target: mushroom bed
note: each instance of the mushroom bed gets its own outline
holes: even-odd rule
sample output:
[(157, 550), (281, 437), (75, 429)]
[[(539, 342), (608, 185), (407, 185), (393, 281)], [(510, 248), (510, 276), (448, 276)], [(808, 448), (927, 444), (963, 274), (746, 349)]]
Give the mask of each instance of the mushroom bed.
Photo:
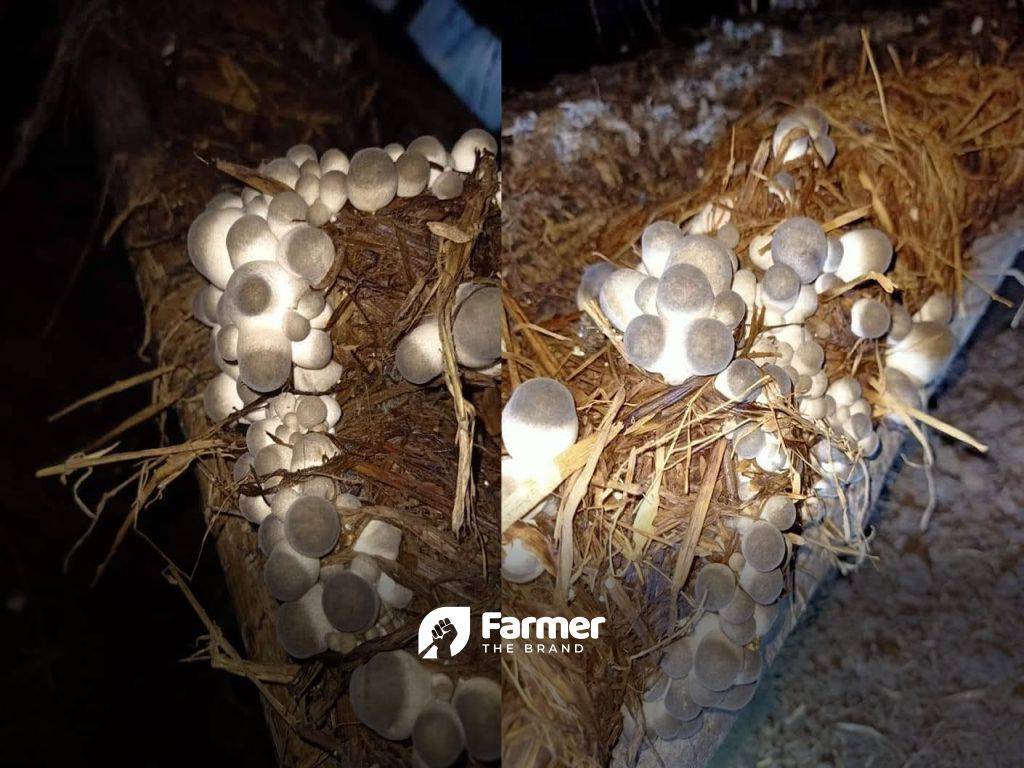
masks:
[[(992, 88), (982, 107), (963, 95), (963, 70), (947, 63), (900, 73), (899, 82), (844, 82), (801, 107), (742, 118), (727, 141), (713, 150), (697, 193), (650, 208), (645, 224), (621, 232), (621, 246), (582, 271), (576, 296), (580, 320), (551, 323), (545, 336), (518, 328), (508, 337), (511, 388), (505, 415), (503, 486), (503, 573), (520, 605), (573, 603), (614, 617), (601, 665), (586, 657), (575, 663), (584, 680), (554, 726), (547, 726), (511, 692), (506, 695), (506, 729), (545, 735), (550, 752), (570, 763), (579, 744), (553, 734), (610, 733), (595, 713), (623, 703), (631, 721), (618, 753), (627, 765), (650, 743), (691, 739), (702, 747), (663, 752), (703, 762), (724, 732), (717, 713), (740, 710), (753, 696), (781, 602), (806, 598), (824, 572), (803, 572), (808, 555), (845, 572), (868, 558), (869, 486), (889, 466), (895, 447), (886, 452), (880, 435), (903, 425), (922, 441), (928, 426), (959, 433), (925, 414), (926, 394), (959, 345), (950, 323), (977, 317), (978, 301), (965, 302), (973, 265), (965, 254), (963, 221), (977, 234), (1018, 199), (1024, 160), (1012, 143), (1020, 119), (1016, 69), (976, 67), (967, 78)], [(522, 655), (516, 683), (532, 701), (551, 685), (541, 667)], [(610, 665), (627, 670), (621, 683), (600, 680), (615, 704), (580, 690)], [(521, 744), (511, 743), (505, 752), (516, 766)]]

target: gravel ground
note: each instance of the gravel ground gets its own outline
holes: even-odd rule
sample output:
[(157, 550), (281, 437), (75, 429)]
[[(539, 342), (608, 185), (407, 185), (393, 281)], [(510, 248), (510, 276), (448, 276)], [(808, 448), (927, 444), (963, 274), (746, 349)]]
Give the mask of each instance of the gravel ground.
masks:
[[(881, 766), (1020, 766), (1024, 756), (1024, 559), (1024, 475), (1019, 464), (1024, 456), (1024, 366), (1024, 330), (1010, 329), (1011, 309), (992, 307), (935, 400), (933, 413), (992, 447), (987, 457), (947, 438), (934, 437), (937, 507), (925, 533), (918, 530), (928, 490), (924, 472), (904, 461), (892, 475), (876, 511), (875, 562), (820, 592), (713, 762), (714, 768), (765, 766)], [(1020, 304), (1024, 291), (1007, 283), (1002, 293)], [(920, 450), (907, 446), (912, 462)]]

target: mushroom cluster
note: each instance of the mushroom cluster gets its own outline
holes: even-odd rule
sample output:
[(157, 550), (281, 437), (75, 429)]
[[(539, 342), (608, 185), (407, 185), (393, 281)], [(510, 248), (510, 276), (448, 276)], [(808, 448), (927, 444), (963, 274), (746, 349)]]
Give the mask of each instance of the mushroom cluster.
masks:
[(456, 684), (444, 673), (432, 674), (417, 658), (403, 650), (378, 653), (353, 671), (349, 686), (349, 698), (357, 719), (383, 737), (394, 741), (411, 740), (414, 759), (412, 764), (435, 768), (446, 768), (456, 763), (465, 752), (474, 761), (493, 762), (500, 757), (501, 727), (501, 689), (496, 682), (480, 676), (459, 680)]
[[(500, 320), (502, 308), (501, 289), (493, 285), (467, 282), (460, 284), (456, 290), (452, 332), (456, 358), (459, 365), (492, 376), (500, 376), (501, 335)], [(398, 372), (405, 380), (418, 385), (425, 384), (441, 374), (444, 365), (439, 323), (434, 315), (422, 319), (418, 325), (397, 344), (395, 359)]]

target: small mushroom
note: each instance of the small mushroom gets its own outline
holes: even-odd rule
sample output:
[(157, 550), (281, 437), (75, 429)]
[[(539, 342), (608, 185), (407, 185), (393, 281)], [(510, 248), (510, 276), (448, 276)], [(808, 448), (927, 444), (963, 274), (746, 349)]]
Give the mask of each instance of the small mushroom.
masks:
[(749, 402), (755, 399), (761, 390), (756, 384), (763, 376), (759, 367), (750, 360), (745, 358), (732, 360), (724, 370), (717, 375), (714, 381), (715, 389), (727, 399), (735, 399), (741, 402)]
[(724, 698), (725, 690), (713, 690), (704, 684), (703, 685), (694, 668), (686, 679), (687, 687), (687, 691), (694, 702), (702, 707), (714, 707)]
[(676, 719), (682, 722), (692, 721), (700, 715), (704, 709), (694, 701), (689, 692), (688, 681), (685, 677), (678, 679), (671, 680), (664, 694), (664, 705), (667, 711)]
[(549, 378), (535, 378), (522, 383), (513, 392), (502, 412), (502, 439), (508, 452), (512, 457), (533, 462), (551, 459), (574, 444), (578, 434), (578, 419), (572, 395), (564, 384)]
[(729, 689), (716, 708), (727, 711), (738, 711), (744, 708), (750, 701), (753, 697), (757, 687), (756, 682), (747, 684), (736, 685)]
[(623, 339), (623, 345), (626, 358), (632, 363), (648, 371), (655, 371), (664, 357), (667, 343), (667, 334), (665, 324), (660, 316), (649, 314), (643, 314), (634, 318), (627, 327)]
[[(763, 665), (763, 661), (759, 651), (751, 649), (744, 649), (743, 654), (743, 660), (739, 674), (737, 675), (736, 684), (741, 685), (753, 683), (759, 679)], [(760, 610), (763, 614), (766, 609), (764, 606), (755, 606), (754, 616)], [(757, 636), (761, 637), (764, 633), (759, 631)], [(760, 623), (757, 628), (760, 629)]]
[(373, 213), (385, 207), (393, 200), (397, 193), (399, 178), (395, 163), (384, 150), (376, 148), (367, 148), (354, 153), (347, 174), (347, 183), (348, 199), (357, 210)]
[(756, 603), (763, 605), (775, 602), (781, 593), (784, 583), (782, 572), (777, 568), (767, 572), (758, 571), (748, 562), (741, 571), (739, 580), (742, 587)]
[(242, 410), (245, 406), (237, 392), (236, 382), (223, 371), (213, 378), (204, 390), (203, 397), (204, 411), (211, 422), (218, 422), (225, 419), (233, 413)]
[(333, 631), (321, 608), (321, 584), (315, 584), (295, 602), (286, 602), (279, 606), (275, 618), (276, 635), (279, 643), (290, 656), (299, 659), (306, 659), (323, 652), (327, 650), (327, 637)]
[(338, 540), (340, 533), (340, 518), (334, 506), (329, 500), (316, 496), (308, 495), (299, 497), (287, 509), (284, 520), (286, 536), (289, 544), (298, 552), (309, 557), (321, 557), (332, 551)]
[(731, 600), (736, 588), (736, 576), (727, 565), (720, 563), (710, 563), (702, 567), (696, 578), (694, 589), (695, 598), (699, 602), (703, 600), (706, 610), (716, 611), (727, 605)]
[[(587, 303), (599, 301), (601, 288), (610, 275), (616, 271), (616, 267), (608, 262), (601, 261), (587, 266), (583, 271), (576, 295), (577, 306), (582, 312)], [(639, 286), (640, 280), (636, 284)]]
[(283, 523), (281, 519), (274, 515), (267, 515), (259, 525), (258, 532), (258, 545), (261, 552), (265, 557), (269, 557), (277, 545), (285, 540), (285, 536)]
[(647, 277), (638, 271), (630, 269), (617, 269), (605, 278), (600, 288), (599, 295), (600, 308), (611, 324), (620, 331), (624, 331), (630, 321), (642, 312), (634, 299), (639, 284)]
[[(741, 624), (753, 616), (755, 603), (743, 589), (736, 589), (730, 601), (719, 610), (719, 615), (722, 620), (736, 624)], [(730, 569), (736, 572), (740, 571), (745, 563), (745, 559), (738, 569), (733, 569), (730, 562)]]
[(225, 242), (231, 265), (236, 269), (243, 264), (253, 261), (271, 261), (275, 259), (279, 242), (271, 230), (265, 218), (257, 215), (243, 215), (233, 222), (226, 234)]
[(735, 343), (732, 333), (722, 322), (709, 318), (699, 318), (691, 323), (686, 329), (683, 338), (683, 353), (682, 360), (686, 367), (696, 375), (714, 375), (725, 369), (732, 359), (735, 352)]
[(348, 173), (350, 163), (347, 154), (336, 148), (329, 148), (321, 155), (320, 164), (322, 175), (335, 171), (343, 173)]
[(661, 277), (671, 256), (681, 247), (686, 237), (675, 223), (668, 221), (656, 221), (647, 226), (644, 230), (641, 237), (641, 258), (648, 274), (657, 279)]
[(666, 646), (659, 663), (661, 669), (670, 679), (681, 679), (686, 677), (692, 668), (695, 643), (692, 637), (687, 636), (676, 640)]
[(777, 527), (770, 522), (763, 520), (757, 520), (750, 524), (742, 534), (741, 543), (741, 550), (746, 560), (747, 566), (761, 572), (768, 572), (777, 568), (785, 557), (786, 551), (785, 540)]
[(264, 581), (271, 595), (280, 601), (293, 601), (298, 599), (309, 591), (316, 582), (319, 575), (320, 563), (317, 558), (304, 556), (292, 548), (286, 540), (276, 545), (268, 558), (264, 568)]
[(353, 552), (382, 558), (393, 561), (397, 560), (401, 545), (402, 533), (400, 529), (393, 525), (382, 520), (370, 520), (362, 530), (352, 547)]
[(426, 158), (418, 152), (404, 152), (395, 162), (398, 178), (397, 196), (403, 198), (411, 198), (419, 195), (426, 189), (430, 178), (430, 165)]
[(694, 655), (693, 677), (709, 689), (715, 691), (726, 691), (733, 683), (741, 668), (743, 658), (742, 649), (734, 643), (720, 630), (709, 631), (700, 641)]
[(854, 281), (872, 271), (883, 273), (887, 270), (892, 260), (893, 250), (891, 241), (883, 232), (872, 228), (860, 228), (843, 233), (840, 238), (843, 251), (841, 263), (835, 272), (838, 279), (844, 283)]
[(397, 650), (379, 653), (353, 671), (349, 685), (349, 698), (357, 719), (383, 737), (390, 740), (403, 740), (410, 737), (417, 718), (432, 697), (431, 676), (415, 657), (404, 651)]
[(406, 148), (406, 153), (420, 153), (432, 165), (430, 179), (431, 184), (440, 172), (449, 165), (449, 156), (440, 141), (435, 136), (425, 135), (413, 140)]
[(399, 374), (409, 382), (419, 385), (425, 384), (442, 373), (444, 362), (443, 354), (438, 323), (436, 317), (428, 317), (402, 339), (396, 349), (395, 361)]
[(259, 170), (262, 175), (280, 182), (293, 189), (301, 173), (297, 164), (286, 158), (277, 158), (260, 166)]
[(774, 601), (767, 603), (760, 603), (755, 606), (754, 616), (757, 627), (757, 635), (759, 638), (767, 635), (772, 629), (779, 614), (779, 604)]
[(443, 171), (430, 183), (430, 188), (435, 197), (440, 200), (450, 200), (458, 197), (463, 193), (464, 187), (464, 176), (456, 171)]
[(813, 220), (806, 217), (793, 217), (786, 220), (779, 225), (772, 236), (771, 248), (773, 264), (790, 267), (797, 275), (801, 283), (812, 283), (821, 273), (826, 259), (828, 247), (827, 238), (820, 225)]
[(232, 274), (233, 269), (227, 245), (227, 235), (231, 228), (243, 215), (243, 210), (235, 208), (209, 209), (200, 214), (191, 224), (187, 236), (187, 249), (191, 263), (200, 273), (216, 287), (223, 290)]
[(376, 623), (380, 607), (380, 598), (374, 586), (359, 575), (351, 571), (339, 569), (332, 571), (322, 582), (322, 605), (324, 613), (333, 627), (340, 632), (356, 634), (366, 631)]
[(850, 324), (851, 330), (856, 337), (863, 339), (877, 339), (884, 335), (890, 328), (892, 319), (889, 309), (880, 301), (870, 298), (860, 298), (852, 305)]
[(916, 322), (933, 322), (941, 324), (950, 324), (953, 314), (953, 303), (950, 296), (938, 292), (929, 297), (917, 312), (913, 315), (912, 320)]
[(771, 524), (779, 531), (786, 531), (796, 523), (796, 508), (792, 500), (786, 496), (779, 494), (775, 494), (766, 499), (760, 510), (760, 519)]
[(760, 287), (760, 296), (765, 307), (780, 312), (784, 312), (792, 308), (795, 304), (800, 292), (801, 285), (799, 275), (791, 268), (782, 264), (773, 264), (764, 274)]
[(656, 299), (659, 280), (653, 277), (647, 277), (637, 286), (634, 297), (634, 300), (643, 313), (652, 315), (658, 313)]
[(494, 681), (481, 677), (473, 677), (459, 682), (452, 697), (452, 703), (458, 714), (465, 734), (467, 751), (473, 759), (483, 762), (495, 761), (499, 759), (501, 750), (501, 687)]
[(459, 303), (453, 324), (452, 332), (457, 360), (460, 364), (470, 368), (484, 368), (491, 364), (501, 356), (501, 320), (502, 306), (501, 289), (495, 286), (475, 285), (470, 288), (466, 297)]
[(721, 322), (731, 330), (737, 327), (747, 314), (748, 307), (741, 295), (733, 290), (725, 290), (718, 293), (715, 297), (711, 313), (711, 317)]
[(699, 268), (689, 264), (675, 264), (665, 270), (657, 286), (655, 301), (659, 314), (668, 321), (678, 323), (685, 323), (695, 318), (709, 314), (713, 307), (715, 298), (710, 282)]
[(277, 250), (277, 261), (296, 276), (301, 277), (308, 285), (314, 285), (323, 280), (330, 270), (336, 257), (335, 249), (330, 237), (321, 229), (306, 224), (302, 224), (292, 229), (281, 238)]
[(900, 371), (919, 387), (923, 387), (930, 383), (943, 369), (955, 351), (956, 339), (947, 325), (933, 322), (920, 322), (914, 324), (906, 336), (890, 348), (886, 357), (886, 368)]
[(453, 706), (446, 702), (435, 700), (427, 703), (415, 721), (411, 736), (414, 753), (427, 768), (449, 768), (459, 757), (465, 748), (465, 736), (458, 714)]
[[(743, 646), (755, 639), (756, 626), (751, 610), (751, 614), (747, 619), (737, 622), (726, 621), (723, 617), (720, 621), (720, 629), (727, 638), (738, 646)], [(743, 590), (737, 590), (739, 593)]]
[(485, 152), (493, 155), (497, 155), (498, 147), (496, 139), (484, 130), (474, 128), (466, 131), (453, 145), (451, 153), (451, 163), (455, 170), (461, 173), (472, 173), (475, 169), (478, 157)]
[(680, 245), (672, 253), (666, 264), (666, 272), (673, 266), (683, 264), (695, 267), (703, 273), (715, 294), (730, 288), (733, 281), (733, 265), (731, 253), (720, 241), (706, 235), (697, 234), (686, 236)]

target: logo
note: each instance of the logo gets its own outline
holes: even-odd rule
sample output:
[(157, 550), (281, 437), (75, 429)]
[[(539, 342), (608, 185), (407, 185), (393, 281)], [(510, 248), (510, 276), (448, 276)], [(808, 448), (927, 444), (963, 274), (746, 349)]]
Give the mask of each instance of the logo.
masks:
[(470, 637), (471, 613), (469, 606), (445, 606), (433, 610), (424, 616), (418, 629), (418, 654), (424, 660), (452, 658), (465, 648)]

